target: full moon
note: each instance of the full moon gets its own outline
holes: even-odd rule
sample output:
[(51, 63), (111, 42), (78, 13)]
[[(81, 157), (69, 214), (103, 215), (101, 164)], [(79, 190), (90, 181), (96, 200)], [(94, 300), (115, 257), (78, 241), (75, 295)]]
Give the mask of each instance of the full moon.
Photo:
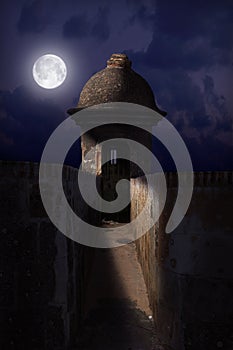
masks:
[(37, 59), (33, 66), (33, 70), (32, 71), (34, 80), (35, 80), (38, 85), (46, 89), (52, 89), (56, 88), (61, 85), (64, 81), (66, 77), (67, 73), (67, 69), (65, 64), (63, 60), (59, 57), (55, 55), (51, 54), (47, 54), (42, 56)]

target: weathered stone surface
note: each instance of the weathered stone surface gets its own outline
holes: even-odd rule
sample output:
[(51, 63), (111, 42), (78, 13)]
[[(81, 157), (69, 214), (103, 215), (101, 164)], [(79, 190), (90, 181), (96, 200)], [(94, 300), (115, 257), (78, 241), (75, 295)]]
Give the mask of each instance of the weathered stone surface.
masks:
[(71, 114), (75, 113), (77, 110), (99, 104), (113, 102), (126, 102), (138, 104), (148, 107), (157, 111), (162, 115), (166, 115), (165, 111), (161, 111), (155, 103), (153, 91), (145, 79), (131, 69), (131, 63), (125, 54), (113, 54), (107, 63), (107, 67), (93, 75), (86, 83), (81, 93), (77, 108), (73, 108), (68, 111)]
[[(38, 180), (38, 164), (28, 163), (0, 162), (0, 200), (1, 204), (0, 251), (0, 350), (19, 349), (40, 350), (44, 349), (65, 350), (77, 342), (78, 330), (82, 316), (85, 297), (85, 290), (93, 254), (85, 254), (89, 249), (70, 240), (59, 232), (50, 221), (47, 216), (40, 198)], [(77, 190), (76, 182), (77, 176), (77, 170), (64, 166), (63, 179), (63, 185), (72, 206), (80, 215), (87, 218), (87, 207), (81, 208), (80, 194)]]
[[(136, 242), (138, 255), (144, 274), (154, 318), (157, 324), (158, 333), (164, 344), (174, 350), (206, 350), (220, 348), (232, 349), (233, 339), (233, 311), (232, 297), (233, 291), (232, 252), (233, 245), (231, 211), (232, 189), (232, 173), (195, 173), (195, 186), (192, 202), (180, 226), (170, 235), (165, 234), (165, 226), (175, 201), (177, 181), (176, 177), (168, 173), (168, 200), (161, 218), (153, 229)], [(39, 350), (46, 349), (63, 350), (76, 345), (81, 318), (85, 311), (84, 303), (87, 283), (90, 277), (90, 269), (95, 250), (78, 244), (71, 241), (56, 230), (45, 215), (36, 215), (31, 211), (30, 200), (31, 190), (37, 197), (38, 166), (27, 163), (1, 163), (1, 194), (0, 198), (3, 209), (1, 213), (0, 260), (0, 325), (1, 329), (0, 348), (4, 350), (15, 349), (28, 349)], [(71, 204), (83, 217), (88, 218), (88, 210), (80, 205), (79, 194), (76, 184), (76, 170), (65, 167), (64, 178), (64, 186)], [(131, 179), (131, 185), (139, 196), (134, 197), (131, 207), (132, 219), (142, 210), (147, 194), (146, 182), (144, 178)], [(98, 221), (98, 217), (93, 216), (93, 220)], [(21, 182), (20, 176), (24, 177)]]
[[(163, 212), (156, 226), (140, 239), (136, 241), (139, 260), (142, 267), (155, 320), (163, 343), (173, 349), (192, 350), (200, 349), (205, 350), (220, 348), (232, 349), (233, 339), (233, 304), (231, 295), (233, 294), (233, 272), (232, 268), (233, 262), (232, 254), (233, 248), (232, 204), (232, 172), (196, 173), (194, 179), (195, 184), (193, 196), (190, 206), (183, 220), (173, 233), (165, 235), (165, 227), (175, 201), (177, 190), (176, 177), (171, 174), (167, 174), (168, 189), (167, 202)], [(131, 210), (132, 217), (137, 216), (144, 204), (146, 192), (146, 184), (139, 178), (131, 181), (131, 185), (138, 195), (132, 201)]]

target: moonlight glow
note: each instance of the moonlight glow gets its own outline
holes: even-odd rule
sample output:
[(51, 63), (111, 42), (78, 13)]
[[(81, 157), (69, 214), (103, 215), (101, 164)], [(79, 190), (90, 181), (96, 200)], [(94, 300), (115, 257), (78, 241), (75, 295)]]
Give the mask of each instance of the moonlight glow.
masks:
[(61, 85), (64, 81), (66, 77), (67, 73), (66, 65), (65, 64), (63, 60), (59, 57), (55, 55), (51, 54), (47, 54), (38, 58), (33, 67), (33, 75), (34, 79), (38, 85), (46, 89), (53, 89)]

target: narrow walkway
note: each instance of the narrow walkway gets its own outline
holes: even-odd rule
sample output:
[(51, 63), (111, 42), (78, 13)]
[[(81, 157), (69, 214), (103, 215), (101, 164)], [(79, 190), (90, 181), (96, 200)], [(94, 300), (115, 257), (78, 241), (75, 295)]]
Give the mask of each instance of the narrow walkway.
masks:
[(132, 243), (119, 248), (107, 249), (96, 249), (95, 258), (87, 293), (86, 319), (80, 333), (81, 333), (80, 342), (77, 349), (84, 350), (163, 350), (157, 339), (148, 301), (147, 293), (140, 265), (137, 260), (135, 245)]

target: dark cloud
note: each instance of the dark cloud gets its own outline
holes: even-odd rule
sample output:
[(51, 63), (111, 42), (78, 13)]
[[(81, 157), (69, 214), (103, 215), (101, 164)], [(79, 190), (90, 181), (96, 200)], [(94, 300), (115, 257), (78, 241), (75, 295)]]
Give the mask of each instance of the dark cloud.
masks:
[(208, 24), (207, 22), (203, 22), (203, 13), (206, 21), (208, 12), (204, 3), (203, 2), (202, 6), (198, 5), (198, 1), (192, 3), (182, 0), (174, 2), (162, 1), (161, 0), (157, 2), (156, 21), (156, 25), (158, 30), (165, 35), (181, 38), (183, 40), (189, 40), (194, 38), (200, 35), (205, 29)]
[(140, 4), (139, 8), (138, 9), (135, 14), (132, 15), (129, 19), (129, 24), (131, 25), (138, 21), (143, 27), (148, 28), (153, 28), (155, 19), (155, 15), (149, 11), (152, 9), (150, 9), (143, 4)]
[(215, 38), (216, 35), (221, 37), (222, 39), (231, 36), (232, 39), (232, 33), (228, 29), (232, 28), (232, 22), (233, 4), (231, 0), (226, 0), (220, 1), (216, 0), (198, 1), (189, 1), (181, 0), (174, 2), (158, 0), (156, 8), (156, 26), (158, 30), (166, 35), (173, 36), (183, 39), (185, 41), (189, 41), (198, 37), (206, 37)]
[(218, 63), (225, 64), (230, 64), (232, 60), (231, 54), (231, 50), (233, 46), (233, 23), (232, 19), (233, 13), (233, 3), (229, 1), (225, 1), (226, 6), (224, 7), (222, 2), (216, 1), (198, 2), (189, 2), (182, 0), (176, 2), (164, 1), (160, 0), (156, 3), (154, 15), (145, 15), (146, 10), (137, 13), (136, 16), (145, 26), (153, 22), (153, 39), (146, 52), (142, 52), (132, 53), (135, 59), (150, 67), (165, 69), (180, 68), (186, 70), (197, 70), (203, 67), (209, 67)]
[(104, 7), (100, 7), (98, 10), (97, 16), (94, 18), (91, 33), (92, 35), (102, 41), (108, 40), (110, 32), (110, 28), (108, 20), (108, 15), (109, 11), (108, 8)]
[(204, 95), (206, 100), (208, 104), (214, 108), (213, 114), (214, 112), (215, 116), (214, 119), (216, 122), (216, 129), (219, 131), (232, 132), (232, 140), (233, 138), (233, 117), (226, 107), (226, 99), (221, 95), (219, 96), (215, 91), (214, 81), (212, 77), (208, 75), (206, 75), (203, 80), (204, 90)]
[[(179, 101), (176, 89), (172, 90), (174, 95), (173, 108), (170, 118), (173, 123), (181, 134), (185, 141), (191, 156), (195, 170), (229, 170), (232, 168), (233, 154), (233, 134), (232, 115), (227, 111), (225, 98), (216, 94), (214, 80), (207, 74), (203, 80), (203, 92), (191, 82), (183, 86), (183, 99), (188, 102), (183, 105), (176, 105), (176, 101)], [(184, 107), (183, 111), (179, 108)], [(191, 103), (191, 97), (194, 97)]]
[[(148, 79), (154, 88), (156, 98), (162, 105), (162, 106), (168, 113), (167, 117), (177, 129), (185, 141), (190, 153), (193, 163), (195, 171), (206, 170), (224, 170), (232, 168), (233, 158), (233, 139), (232, 114), (227, 110), (225, 97), (218, 94), (215, 89), (215, 83), (213, 77), (209, 75), (204, 76), (203, 81), (203, 86), (199, 86), (193, 81), (188, 73), (183, 70), (177, 69), (162, 71), (158, 69), (148, 73)], [(161, 162), (164, 166), (165, 170), (175, 170), (174, 165), (168, 155), (157, 146), (154, 149), (159, 151), (163, 157)]]
[(128, 52), (133, 59), (140, 62), (145, 65), (152, 68), (169, 69), (175, 69), (180, 68), (180, 69), (196, 71), (205, 66), (209, 67), (217, 63), (216, 61), (223, 62), (230, 62), (230, 58), (225, 51), (218, 55), (216, 51), (210, 54), (211, 49), (208, 42), (207, 42), (202, 38), (192, 42), (186, 42), (182, 39), (159, 32), (155, 30), (153, 36), (153, 38), (146, 52), (139, 52), (135, 53), (132, 51)]
[(170, 91), (171, 98), (168, 102), (168, 106), (171, 118), (175, 114), (174, 122), (175, 124), (180, 123), (179, 114), (182, 121), (185, 117), (186, 124), (189, 128), (193, 128), (197, 130), (199, 135), (207, 129), (205, 128), (212, 128), (216, 136), (221, 130), (232, 131), (232, 114), (227, 110), (225, 96), (218, 95), (215, 90), (214, 81), (212, 77), (208, 75), (205, 76), (203, 80), (203, 92), (200, 86), (196, 85), (188, 75), (188, 74), (174, 71), (176, 72), (171, 72), (169, 79), (166, 80), (166, 89)]
[(110, 33), (110, 29), (108, 20), (108, 16), (109, 10), (105, 7), (99, 7), (97, 14), (93, 17), (88, 19), (85, 14), (79, 15), (75, 15), (68, 19), (63, 26), (63, 37), (70, 39), (75, 38), (94, 37), (100, 41), (104, 41), (108, 39)]
[(51, 20), (52, 7), (52, 3), (51, 1), (49, 6), (46, 1), (42, 0), (36, 0), (32, 1), (27, 1), (23, 7), (21, 11), (19, 19), (17, 25), (18, 30), (21, 34), (28, 33), (39, 33), (43, 31)]
[(232, 19), (233, 3), (229, 1), (224, 1), (225, 6), (220, 1), (194, 2), (188, 2), (183, 0), (172, 2), (159, 0), (155, 3), (153, 14), (149, 16), (138, 12), (129, 20), (134, 21), (138, 20), (149, 27), (153, 23), (152, 31), (153, 35), (151, 42), (146, 51), (136, 52), (132, 50), (126, 52), (139, 72), (148, 79), (162, 108), (168, 112), (167, 118), (173, 123), (185, 140), (190, 151), (196, 170), (221, 169), (231, 168), (233, 151), (232, 136), (232, 111), (228, 110), (225, 97), (216, 92), (213, 76), (203, 73), (203, 80), (199, 79), (199, 84), (193, 80), (192, 74), (197, 71), (210, 72), (212, 68), (221, 65), (229, 68), (232, 60), (231, 55), (233, 44), (233, 24)]
[(37, 161), (39, 160), (46, 142), (48, 138), (57, 125), (64, 119), (64, 114), (54, 103), (49, 100), (42, 101), (36, 98), (33, 98), (30, 93), (25, 87), (22, 86), (15, 89), (12, 93), (8, 91), (0, 91), (0, 150), (1, 148), (0, 159), (17, 160), (28, 160)]
[(88, 36), (89, 34), (90, 28), (90, 24), (85, 14), (81, 14), (83, 15), (77, 15), (73, 16), (68, 20), (67, 20), (63, 26), (63, 33), (64, 37), (69, 38), (83, 38)]
[(224, 96), (218, 96), (215, 91), (215, 87), (214, 80), (210, 75), (205, 75), (204, 79), (203, 77), (204, 93), (205, 97), (208, 103), (215, 107), (221, 114), (225, 114), (226, 113), (225, 106), (225, 100)]
[(156, 98), (160, 103), (162, 108), (168, 112), (168, 116), (176, 127), (180, 130), (185, 124), (198, 129), (206, 127), (211, 125), (212, 123), (211, 119), (206, 109), (205, 103), (205, 99), (200, 87), (196, 84), (193, 81), (187, 72), (178, 69), (176, 70), (168, 70), (164, 71), (158, 70), (154, 70), (149, 76), (149, 80), (152, 86), (154, 86), (154, 90)]

